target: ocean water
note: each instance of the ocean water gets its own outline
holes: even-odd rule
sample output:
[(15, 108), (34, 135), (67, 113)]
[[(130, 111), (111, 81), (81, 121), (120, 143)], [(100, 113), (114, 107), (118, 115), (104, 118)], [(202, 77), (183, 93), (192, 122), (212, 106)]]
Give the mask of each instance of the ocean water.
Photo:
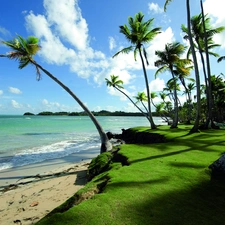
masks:
[[(81, 151), (91, 151), (95, 149), (100, 149), (100, 139), (96, 129), (89, 117), (85, 116), (36, 116), (22, 116), (0, 115), (0, 170), (32, 164), (52, 159), (59, 158)], [(121, 133), (121, 129), (125, 129), (137, 126), (149, 126), (149, 122), (143, 117), (103, 117), (97, 117), (97, 119), (105, 131), (106, 132)], [(156, 124), (163, 124), (162, 119), (155, 117), (154, 120)]]

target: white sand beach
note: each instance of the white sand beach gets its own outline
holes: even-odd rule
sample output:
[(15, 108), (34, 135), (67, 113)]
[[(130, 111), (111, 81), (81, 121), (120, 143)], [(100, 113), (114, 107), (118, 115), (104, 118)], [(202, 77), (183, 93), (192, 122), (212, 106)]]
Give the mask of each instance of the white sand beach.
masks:
[[(78, 154), (68, 156), (61, 159), (52, 160), (27, 166), (17, 168), (17, 170), (13, 169), (9, 169), (4, 171), (0, 171), (0, 225), (13, 225), (18, 224), (25, 225), (34, 224), (58, 206), (64, 202), (85, 185), (87, 181), (86, 176), (87, 169), (90, 161), (99, 153), (95, 152), (91, 154), (78, 155)], [(74, 158), (81, 161), (77, 163), (73, 163)], [(36, 176), (32, 178), (25, 178), (23, 177)]]

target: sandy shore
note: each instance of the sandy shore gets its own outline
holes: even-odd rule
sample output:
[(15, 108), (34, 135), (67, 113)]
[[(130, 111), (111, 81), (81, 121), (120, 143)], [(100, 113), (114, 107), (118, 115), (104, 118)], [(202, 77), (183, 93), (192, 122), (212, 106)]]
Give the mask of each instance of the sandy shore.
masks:
[[(63, 158), (33, 165), (23, 167), (16, 169), (11, 169), (3, 171), (0, 171), (0, 225), (12, 225), (19, 224), (24, 225), (33, 224), (42, 218), (55, 208), (64, 202), (87, 183), (86, 174), (87, 168), (91, 159), (97, 155), (97, 151), (89, 154), (79, 155), (77, 154)], [(73, 164), (73, 159), (79, 160), (81, 161)], [(36, 177), (29, 178), (29, 176), (34, 176)], [(3, 189), (8, 191), (2, 191)]]

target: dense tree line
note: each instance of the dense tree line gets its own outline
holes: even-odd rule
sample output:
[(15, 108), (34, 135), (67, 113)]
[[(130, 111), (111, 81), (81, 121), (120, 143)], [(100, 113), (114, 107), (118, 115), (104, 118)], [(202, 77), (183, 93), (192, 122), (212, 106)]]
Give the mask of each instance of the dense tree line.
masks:
[[(98, 112), (92, 111), (92, 114), (95, 116), (143, 116), (142, 113), (138, 112), (130, 112), (118, 111), (112, 112), (104, 110), (102, 110)], [(44, 111), (37, 114), (35, 115), (43, 116), (88, 116), (88, 115), (85, 111), (79, 112), (56, 112)], [(34, 114), (29, 112), (27, 112), (23, 114), (25, 115), (23, 116), (31, 116), (36, 114)], [(155, 112), (153, 112), (153, 116), (159, 116), (161, 115)]]

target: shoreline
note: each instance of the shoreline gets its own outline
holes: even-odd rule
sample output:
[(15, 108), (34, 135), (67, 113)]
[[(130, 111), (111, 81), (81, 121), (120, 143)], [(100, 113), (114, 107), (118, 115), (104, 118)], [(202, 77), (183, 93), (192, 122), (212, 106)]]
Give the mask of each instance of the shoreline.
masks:
[(0, 171), (0, 190), (4, 187), (14, 183), (18, 180), (24, 177), (29, 176), (34, 176), (38, 174), (42, 174), (51, 172), (52, 170), (56, 171), (57, 169), (61, 169), (65, 166), (73, 165), (81, 162), (86, 160), (90, 160), (97, 156), (97, 155), (101, 153), (99, 149), (93, 149), (92, 151), (88, 150), (73, 153), (73, 154), (68, 155), (61, 158), (52, 159), (41, 162), (36, 163), (23, 166), (10, 168), (6, 169)]
[[(8, 169), (0, 172), (0, 197), (1, 201), (0, 208), (0, 224), (8, 225), (15, 224), (29, 225), (35, 223), (52, 211), (55, 208), (63, 203), (73, 195), (87, 183), (86, 174), (88, 166), (92, 158), (96, 157), (99, 153), (99, 150), (89, 153), (81, 152), (70, 155), (60, 159), (56, 159), (21, 167)], [(8, 189), (2, 190), (7, 187), (11, 187)]]

